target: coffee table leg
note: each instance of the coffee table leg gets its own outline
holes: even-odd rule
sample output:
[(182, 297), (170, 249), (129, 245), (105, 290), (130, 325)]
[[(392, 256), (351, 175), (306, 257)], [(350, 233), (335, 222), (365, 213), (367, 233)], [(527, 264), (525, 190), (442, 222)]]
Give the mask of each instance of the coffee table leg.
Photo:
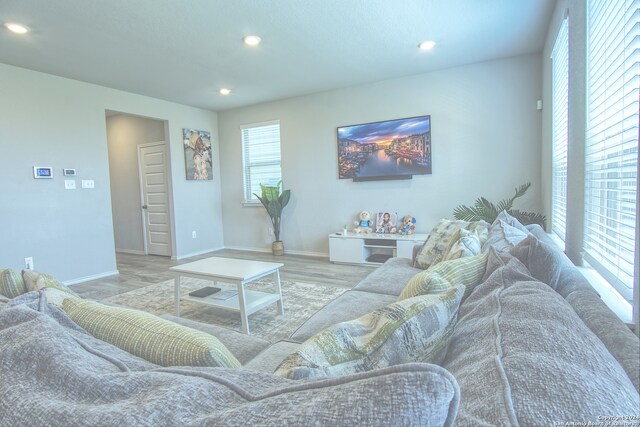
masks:
[(176, 275), (175, 280), (174, 286), (175, 288), (175, 306), (176, 316), (180, 317), (180, 284), (181, 280), (180, 279), (180, 275)]
[(275, 282), (277, 294), (278, 294), (280, 299), (277, 302), (277, 304), (280, 315), (284, 315), (281, 286), (280, 279), (279, 271), (277, 268), (274, 274), (275, 276)]
[(239, 307), (241, 319), (243, 333), (250, 335), (248, 317), (246, 313), (245, 296), (244, 284), (240, 283), (237, 285), (239, 302)]

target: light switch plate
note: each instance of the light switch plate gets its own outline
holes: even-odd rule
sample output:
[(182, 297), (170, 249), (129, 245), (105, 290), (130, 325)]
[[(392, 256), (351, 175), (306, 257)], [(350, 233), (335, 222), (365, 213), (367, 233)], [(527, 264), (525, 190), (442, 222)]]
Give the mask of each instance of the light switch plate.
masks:
[(69, 190), (72, 189), (76, 189), (76, 181), (74, 180), (65, 180), (65, 189)]
[(82, 180), (82, 188), (87, 189), (91, 189), (95, 188), (94, 180)]

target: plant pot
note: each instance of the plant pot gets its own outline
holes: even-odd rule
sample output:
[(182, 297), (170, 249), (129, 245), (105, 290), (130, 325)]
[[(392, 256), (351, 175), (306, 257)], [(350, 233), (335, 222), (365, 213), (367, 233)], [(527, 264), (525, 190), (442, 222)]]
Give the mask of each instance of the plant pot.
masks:
[(283, 256), (284, 254), (284, 245), (282, 241), (274, 241), (272, 244), (272, 254), (275, 256)]

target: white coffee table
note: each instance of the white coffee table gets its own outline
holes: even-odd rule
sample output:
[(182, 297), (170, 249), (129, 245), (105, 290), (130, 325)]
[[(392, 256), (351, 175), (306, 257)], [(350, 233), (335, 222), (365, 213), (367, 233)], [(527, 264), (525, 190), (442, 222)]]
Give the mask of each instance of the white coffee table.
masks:
[[(170, 269), (175, 275), (175, 302), (176, 316), (180, 316), (180, 284), (182, 276), (213, 281), (215, 286), (218, 281), (236, 284), (238, 295), (225, 300), (216, 300), (210, 296), (202, 298), (185, 295), (182, 299), (210, 305), (224, 309), (239, 312), (241, 316), (242, 328), (244, 333), (249, 334), (248, 316), (276, 302), (281, 315), (284, 314), (283, 308), (279, 269), (284, 264), (276, 263), (214, 257), (172, 267)], [(275, 288), (275, 293), (250, 290), (246, 290), (244, 285), (250, 282), (271, 274), (274, 276)], [(230, 289), (221, 286), (221, 290)]]

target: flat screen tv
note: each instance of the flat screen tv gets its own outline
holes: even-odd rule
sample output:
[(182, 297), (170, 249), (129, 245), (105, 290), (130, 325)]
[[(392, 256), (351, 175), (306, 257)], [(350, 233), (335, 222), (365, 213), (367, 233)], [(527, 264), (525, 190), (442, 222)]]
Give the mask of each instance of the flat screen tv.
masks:
[(431, 144), (431, 124), (429, 115), (407, 118), (345, 126), (337, 128), (338, 153), (338, 170), (340, 179), (351, 179), (355, 181), (393, 179), (407, 179), (415, 175), (432, 173)]

